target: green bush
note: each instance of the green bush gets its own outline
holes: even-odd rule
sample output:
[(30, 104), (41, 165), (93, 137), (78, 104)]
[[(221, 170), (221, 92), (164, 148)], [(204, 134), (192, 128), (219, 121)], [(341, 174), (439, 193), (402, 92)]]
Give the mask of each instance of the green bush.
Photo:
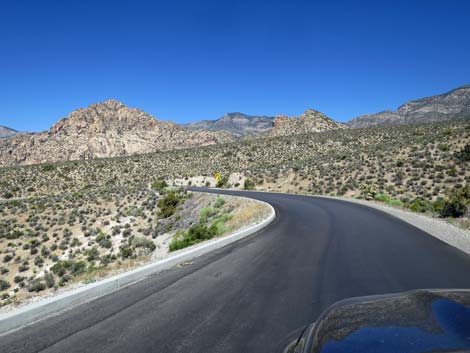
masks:
[(440, 217), (453, 217), (457, 218), (463, 216), (467, 210), (468, 205), (470, 201), (470, 186), (468, 185), (461, 188), (455, 189), (449, 196), (449, 197), (442, 202), (439, 209), (439, 213)]
[(201, 209), (199, 216), (199, 223), (206, 223), (208, 219), (217, 213), (217, 212), (214, 208), (210, 207), (205, 207)]
[(159, 217), (163, 218), (167, 218), (171, 216), (175, 213), (177, 207), (180, 203), (182, 199), (181, 198), (176, 192), (172, 191), (169, 191), (164, 197), (159, 200), (157, 205), (159, 209), (158, 214)]
[(143, 248), (148, 250), (151, 252), (153, 252), (156, 248), (156, 246), (154, 242), (146, 238), (142, 237), (133, 237), (130, 241), (130, 245), (134, 247), (135, 248)]
[(99, 253), (96, 247), (92, 247), (84, 252), (85, 257), (86, 255), (87, 261), (93, 261), (97, 259), (99, 255)]
[(131, 246), (130, 244), (124, 244), (120, 246), (120, 255), (123, 259), (133, 257), (134, 255), (134, 250)]
[(3, 291), (9, 288), (10, 286), (10, 285), (6, 280), (0, 279), (0, 291)]
[(376, 194), (374, 197), (375, 200), (383, 202), (387, 202), (390, 201), (390, 197), (388, 195), (382, 194)]
[(245, 178), (244, 185), (244, 190), (253, 190), (255, 188), (255, 184), (252, 180), (247, 178), (246, 180)]
[(46, 289), (46, 284), (40, 280), (36, 279), (35, 279), (31, 281), (27, 288), (29, 292), (39, 292)]
[(106, 248), (111, 248), (112, 246), (112, 242), (107, 237), (104, 233), (100, 232), (96, 237), (95, 239), (99, 246)]
[(52, 266), (50, 270), (55, 274), (60, 277), (63, 277), (69, 271), (71, 275), (75, 276), (85, 272), (86, 270), (86, 263), (82, 261), (78, 262), (75, 262), (71, 260), (61, 260)]
[(432, 210), (432, 204), (428, 201), (422, 198), (417, 198), (413, 200), (413, 201), (408, 207), (411, 211), (416, 212), (424, 213)]
[(470, 161), (470, 144), (466, 144), (462, 150), (455, 152), (455, 158), (461, 162), (466, 162)]
[(224, 176), (218, 180), (216, 184), (216, 188), (226, 188), (230, 187), (229, 180), (228, 181), (228, 176)]
[(173, 251), (188, 247), (204, 240), (211, 239), (215, 235), (214, 230), (209, 228), (204, 225), (198, 224), (190, 227), (187, 233), (181, 231), (176, 234), (171, 242), (169, 247), (170, 251)]
[(222, 207), (225, 203), (225, 199), (223, 197), (219, 196), (218, 195), (214, 203), (214, 207), (218, 209), (218, 208)]
[(152, 183), (151, 187), (152, 189), (157, 191), (160, 193), (161, 193), (165, 190), (164, 189), (168, 187), (168, 185), (166, 181), (164, 180), (156, 180), (156, 181)]
[(391, 200), (387, 201), (387, 204), (391, 206), (398, 207), (402, 207), (404, 206), (403, 202), (397, 199), (389, 199)]

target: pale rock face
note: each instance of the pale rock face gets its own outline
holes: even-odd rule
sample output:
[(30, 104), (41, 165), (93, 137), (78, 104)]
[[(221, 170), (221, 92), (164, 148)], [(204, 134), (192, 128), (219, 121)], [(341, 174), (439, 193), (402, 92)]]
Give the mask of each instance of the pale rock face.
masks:
[(12, 136), (16, 135), (18, 132), (15, 130), (4, 126), (0, 126), (0, 139), (14, 137)]
[(441, 95), (433, 96), (411, 101), (401, 106), (395, 111), (386, 111), (368, 115), (364, 115), (351, 120), (346, 124), (352, 128), (363, 128), (375, 126), (394, 125), (435, 122), (456, 119), (470, 119), (470, 86), (464, 86)]
[(205, 120), (181, 125), (185, 128), (192, 130), (197, 130), (216, 131), (225, 132), (238, 137), (241, 136), (252, 136), (264, 133), (268, 131), (272, 128), (273, 117), (249, 115), (237, 112), (229, 113), (218, 119), (214, 120)]
[(39, 133), (19, 134), (11, 138), (0, 140), (0, 166), (9, 166), (50, 162), (120, 156), (148, 153), (165, 150), (207, 145), (223, 142), (231, 141), (231, 136), (221, 133), (202, 131), (188, 131), (172, 122), (159, 121), (152, 116), (138, 109), (132, 109), (114, 100), (109, 100), (104, 102), (93, 104), (86, 108), (79, 109), (73, 112), (66, 118), (61, 119), (47, 131)]
[(281, 136), (288, 135), (309, 133), (326, 131), (336, 129), (343, 129), (348, 128), (344, 125), (335, 121), (321, 113), (313, 109), (309, 109), (299, 116), (297, 117), (289, 118), (284, 115), (278, 115), (273, 122), (273, 128), (269, 133), (270, 136)]

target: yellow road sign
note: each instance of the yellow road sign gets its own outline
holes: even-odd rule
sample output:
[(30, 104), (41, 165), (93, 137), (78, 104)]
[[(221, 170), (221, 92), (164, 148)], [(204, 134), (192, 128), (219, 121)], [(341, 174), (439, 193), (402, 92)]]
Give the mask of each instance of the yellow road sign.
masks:
[(222, 177), (221, 178), (221, 174), (217, 172), (217, 173), (214, 174), (215, 179), (218, 181), (220, 181)]

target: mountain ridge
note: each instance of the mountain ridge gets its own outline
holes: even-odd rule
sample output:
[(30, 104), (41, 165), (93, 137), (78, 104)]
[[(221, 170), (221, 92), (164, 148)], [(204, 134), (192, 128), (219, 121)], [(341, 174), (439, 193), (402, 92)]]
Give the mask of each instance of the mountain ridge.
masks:
[(271, 128), (274, 117), (266, 116), (250, 115), (239, 112), (226, 113), (226, 114), (219, 118), (214, 120), (209, 119), (183, 124), (180, 125), (186, 129), (195, 130), (220, 131), (229, 133), (238, 136), (246, 136), (255, 135), (266, 132)]
[(9, 138), (14, 136), (19, 133), (17, 130), (10, 128), (9, 127), (0, 125), (0, 139)]
[(387, 110), (372, 114), (361, 115), (345, 123), (352, 128), (365, 128), (375, 126), (400, 125), (405, 124), (426, 123), (458, 119), (466, 119), (470, 118), (470, 85), (463, 85), (442, 94), (415, 99), (401, 105), (395, 110)]

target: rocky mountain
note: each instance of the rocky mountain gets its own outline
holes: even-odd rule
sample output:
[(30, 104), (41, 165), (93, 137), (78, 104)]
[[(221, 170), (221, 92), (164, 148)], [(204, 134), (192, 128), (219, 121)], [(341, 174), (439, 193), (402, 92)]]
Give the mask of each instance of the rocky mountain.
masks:
[(18, 133), (16, 130), (4, 126), (0, 126), (0, 139), (12, 137)]
[(237, 136), (255, 135), (267, 132), (272, 128), (274, 117), (246, 115), (238, 112), (229, 113), (218, 119), (214, 120), (204, 120), (197, 122), (190, 123), (181, 125), (185, 128), (192, 130), (221, 131)]
[(439, 95), (424, 98), (411, 101), (401, 106), (395, 111), (385, 111), (374, 114), (360, 116), (345, 123), (352, 128), (364, 128), (374, 126), (396, 125), (405, 124), (425, 123), (443, 121), (455, 119), (470, 119), (470, 85), (466, 85), (455, 89), (449, 92)]
[(49, 162), (121, 156), (146, 153), (158, 151), (206, 145), (229, 141), (233, 138), (224, 133), (203, 131), (189, 131), (172, 122), (160, 121), (142, 110), (130, 108), (115, 100), (109, 100), (104, 102), (93, 104), (85, 108), (79, 109), (71, 113), (68, 117), (61, 119), (47, 131), (36, 133), (19, 134), (11, 138), (0, 140), (0, 166), (8, 166)]
[(280, 136), (309, 133), (326, 131), (336, 129), (343, 129), (348, 128), (343, 124), (337, 122), (318, 111), (311, 109), (309, 109), (299, 116), (290, 118), (284, 115), (278, 115), (273, 121), (273, 127), (268, 134), (270, 136)]

